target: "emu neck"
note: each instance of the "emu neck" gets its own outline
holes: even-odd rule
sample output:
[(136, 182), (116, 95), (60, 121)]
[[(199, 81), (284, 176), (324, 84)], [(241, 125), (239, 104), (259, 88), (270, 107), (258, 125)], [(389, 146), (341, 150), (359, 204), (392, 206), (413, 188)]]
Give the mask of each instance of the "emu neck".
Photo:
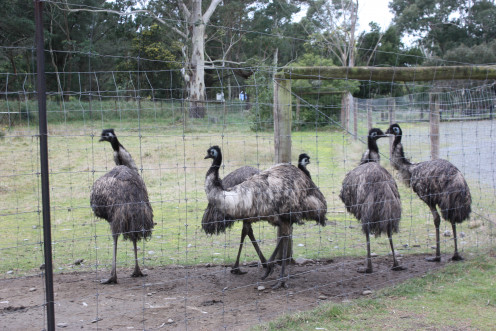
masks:
[(219, 189), (223, 190), (222, 182), (219, 177), (219, 169), (222, 162), (222, 157), (221, 155), (216, 158), (213, 161), (211, 166), (207, 172), (205, 182), (205, 190), (207, 194), (212, 190), (216, 188)]
[(376, 139), (370, 138), (369, 136), (368, 141), (368, 148), (370, 152), (375, 152), (373, 153), (379, 154), (379, 151)]
[(393, 143), (392, 153), (391, 158), (393, 167), (400, 172), (400, 176), (407, 186), (410, 186), (411, 172), (410, 167), (411, 169), (412, 163), (405, 157), (403, 147), (401, 143), (401, 136), (396, 136)]
[(306, 167), (301, 164), (298, 164), (298, 168), (306, 174), (306, 176), (308, 176), (311, 180), (311, 176), (309, 172), (306, 168)]
[(122, 147), (123, 147), (120, 143), (117, 138), (110, 140), (110, 142), (112, 147), (115, 152), (118, 152), (121, 146)]

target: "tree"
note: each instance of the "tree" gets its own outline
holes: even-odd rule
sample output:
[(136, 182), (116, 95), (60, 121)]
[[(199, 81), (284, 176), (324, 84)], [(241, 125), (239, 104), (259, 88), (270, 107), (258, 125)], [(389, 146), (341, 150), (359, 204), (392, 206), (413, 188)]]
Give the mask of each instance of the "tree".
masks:
[(183, 59), (184, 66), (182, 70), (183, 77), (188, 87), (188, 98), (190, 102), (190, 117), (205, 117), (205, 112), (204, 102), (205, 100), (205, 50), (206, 28), (214, 12), (221, 2), (221, 0), (211, 0), (208, 6), (204, 10), (202, 0), (192, 0), (186, 3), (181, 0), (171, 1), (155, 0), (148, 3), (148, 12), (149, 14), (154, 12), (153, 17), (163, 24), (171, 29), (181, 39)]
[(393, 0), (388, 4), (395, 16), (393, 21), (398, 27), (401, 33), (407, 33), (417, 37), (420, 44), (427, 50), (434, 54), (442, 57), (448, 49), (458, 46), (468, 37), (467, 32), (463, 25), (464, 18), (468, 10), (469, 3), (464, 0), (446, 0), (436, 1), (414, 0)]
[[(370, 32), (362, 32), (358, 38), (357, 57), (357, 64), (361, 66), (377, 65), (384, 66), (400, 67), (411, 66), (417, 66), (423, 63), (423, 58), (421, 50), (417, 46), (409, 47), (405, 47), (401, 40), (401, 35), (395, 25), (391, 25), (383, 32), (377, 23), (370, 22)], [(389, 84), (385, 82), (362, 81), (360, 87), (360, 92), (354, 95), (358, 97), (367, 98), (376, 95), (390, 95), (392, 96), (404, 94), (405, 88), (410, 88), (406, 85), (402, 86), (393, 82)]]
[(306, 20), (312, 25), (316, 31), (313, 36), (314, 43), (328, 50), (338, 61), (343, 66), (353, 67), (355, 65), (356, 45), (356, 34), (358, 6), (359, 6), (358, 0), (318, 0), (311, 3), (307, 12)]

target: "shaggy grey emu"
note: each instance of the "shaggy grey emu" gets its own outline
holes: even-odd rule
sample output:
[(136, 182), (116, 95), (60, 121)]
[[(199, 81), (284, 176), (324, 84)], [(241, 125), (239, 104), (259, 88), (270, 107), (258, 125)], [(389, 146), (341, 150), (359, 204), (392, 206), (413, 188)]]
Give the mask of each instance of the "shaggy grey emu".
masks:
[(401, 206), (400, 197), (396, 183), (390, 173), (379, 164), (379, 153), (377, 143), (377, 139), (385, 136), (383, 132), (379, 129), (374, 128), (369, 131), (368, 140), (368, 145), (369, 149), (364, 155), (359, 166), (347, 173), (343, 181), (341, 191), (339, 196), (345, 205), (347, 210), (355, 216), (362, 224), (362, 231), (366, 234), (367, 254), (367, 265), (365, 269), (359, 269), (358, 271), (364, 273), (373, 273), (371, 258), (370, 243), (370, 234), (378, 236), (383, 233), (387, 233), (393, 257), (393, 265), (392, 270), (398, 271), (406, 269), (400, 266), (396, 258), (392, 237), (392, 232), (397, 233), (399, 228), (399, 223), (401, 216)]
[(412, 163), (405, 157), (403, 147), (401, 143), (402, 135), (402, 130), (398, 124), (392, 124), (385, 133), (395, 135), (393, 144), (392, 155), (392, 159), (393, 167), (398, 170), (402, 179), (407, 186), (411, 186), (413, 190), (423, 202), (427, 204), (434, 218), (434, 223), (436, 230), (436, 256), (432, 258), (427, 258), (428, 261), (435, 262), (441, 261), (440, 248), (440, 235), (439, 231), (440, 221), (440, 217), (436, 206), (439, 206), (443, 218), (451, 223), (453, 232), (455, 248), (452, 260), (461, 260), (463, 259), (458, 252), (457, 243), (456, 223), (460, 223), (469, 218), (471, 211), (471, 196), (469, 188), (461, 172), (452, 164), (448, 160), (438, 159), (416, 163)]
[[(236, 220), (232, 218), (228, 215), (224, 215), (220, 210), (209, 203), (203, 215), (202, 222), (202, 227), (206, 234), (217, 234), (225, 232), (226, 228), (231, 228)], [(243, 225), (240, 243), (236, 261), (231, 270), (231, 273), (240, 275), (246, 273), (239, 268), (239, 261), (245, 238), (248, 235), (260, 259), (264, 268), (267, 266), (267, 261), (261, 251), (254, 235), (250, 220), (243, 220)], [(259, 170), (253, 167), (245, 166), (230, 173), (222, 179), (222, 185), (226, 188), (230, 188), (243, 182), (252, 176), (259, 173)]]
[(308, 177), (297, 168), (289, 164), (279, 164), (251, 177), (238, 185), (225, 190), (218, 174), (222, 159), (221, 149), (217, 146), (213, 146), (208, 149), (206, 158), (213, 158), (212, 164), (206, 174), (205, 183), (205, 190), (209, 203), (218, 208), (225, 214), (236, 220), (249, 220), (253, 222), (263, 219), (273, 225), (281, 228), (281, 233), (275, 249), (267, 263), (267, 270), (262, 279), (264, 279), (273, 272), (274, 260), (279, 251), (282, 250), (282, 264), (280, 278), (273, 288), (285, 287), (284, 271), (288, 254), (288, 243), (292, 224), (297, 223), (302, 219), (312, 219), (324, 226), (326, 219), (327, 205), (323, 195)]
[(133, 243), (135, 262), (135, 268), (132, 277), (146, 276), (141, 271), (138, 264), (137, 247), (137, 240), (150, 238), (154, 226), (153, 219), (153, 212), (149, 202), (147, 190), (144, 181), (138, 173), (134, 162), (130, 154), (118, 142), (114, 132), (110, 130), (103, 130), (100, 141), (110, 141), (114, 149), (115, 161), (122, 163), (95, 181), (92, 188), (90, 202), (95, 215), (108, 221), (111, 229), (113, 240), (113, 258), (111, 276), (106, 280), (102, 280), (103, 284), (117, 283), (116, 265), (117, 243), (119, 235), (123, 235), (124, 240), (130, 239)]

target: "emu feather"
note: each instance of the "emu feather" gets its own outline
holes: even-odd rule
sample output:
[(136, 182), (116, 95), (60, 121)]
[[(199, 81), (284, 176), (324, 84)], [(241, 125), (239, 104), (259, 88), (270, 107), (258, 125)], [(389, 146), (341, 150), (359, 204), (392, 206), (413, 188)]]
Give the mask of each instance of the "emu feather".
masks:
[[(124, 165), (117, 164), (117, 166), (94, 182), (91, 193), (90, 202), (95, 215), (108, 221), (111, 229), (114, 244), (112, 270), (110, 278), (101, 282), (106, 284), (111, 283), (117, 283), (116, 264), (117, 245), (118, 237), (122, 234), (124, 240), (131, 240), (133, 244), (135, 260), (135, 267), (132, 277), (144, 276), (139, 267), (137, 255), (137, 241), (150, 238), (154, 226), (153, 219), (153, 212), (149, 201), (148, 194), (145, 183), (137, 171), (134, 161), (129, 153), (126, 154), (119, 154), (125, 157), (115, 159), (116, 163), (123, 163)], [(101, 141), (107, 141), (111, 142), (112, 146), (116, 145), (121, 152), (126, 150), (118, 142), (113, 129), (103, 130)]]
[(268, 262), (267, 271), (263, 278), (267, 277), (272, 272), (275, 257), (281, 248), (283, 253), (281, 274), (278, 283), (273, 287), (285, 286), (284, 271), (287, 257), (288, 243), (292, 223), (298, 223), (303, 219), (312, 219), (324, 226), (326, 221), (327, 204), (322, 194), (309, 177), (296, 167), (288, 164), (279, 164), (251, 177), (238, 185), (228, 188), (224, 187), (218, 174), (222, 159), (221, 149), (216, 145), (208, 149), (206, 158), (213, 158), (212, 165), (207, 172), (205, 180), (205, 190), (209, 203), (234, 219), (256, 221), (263, 219), (273, 225), (281, 228), (282, 237), (278, 238), (278, 244)]
[(379, 164), (379, 151), (376, 140), (386, 135), (379, 129), (374, 128), (369, 131), (368, 138), (368, 151), (364, 153), (359, 166), (347, 173), (343, 181), (340, 196), (348, 212), (352, 213), (362, 224), (362, 231), (366, 234), (367, 254), (367, 265), (365, 269), (360, 269), (359, 272), (372, 273), (373, 269), (371, 261), (370, 240), (370, 233), (379, 236), (383, 233), (387, 233), (393, 256), (393, 265), (392, 270), (404, 270), (405, 268), (400, 266), (396, 258), (391, 234), (399, 231), (399, 222), (401, 218), (401, 204), (400, 197), (396, 183), (390, 173)]
[(412, 163), (405, 157), (403, 147), (401, 142), (402, 136), (402, 130), (398, 124), (392, 124), (385, 133), (395, 135), (392, 152), (392, 163), (394, 168), (398, 170), (402, 179), (407, 186), (411, 187), (423, 202), (429, 207), (434, 218), (434, 222), (436, 230), (436, 256), (427, 260), (437, 262), (441, 260), (440, 251), (440, 235), (439, 231), (440, 221), (440, 216), (436, 208), (439, 207), (442, 217), (451, 223), (454, 237), (455, 250), (452, 260), (463, 260), (458, 252), (456, 230), (456, 224), (461, 223), (470, 217), (471, 209), (471, 197), (470, 190), (461, 172), (452, 164), (448, 160), (438, 159), (416, 163)]

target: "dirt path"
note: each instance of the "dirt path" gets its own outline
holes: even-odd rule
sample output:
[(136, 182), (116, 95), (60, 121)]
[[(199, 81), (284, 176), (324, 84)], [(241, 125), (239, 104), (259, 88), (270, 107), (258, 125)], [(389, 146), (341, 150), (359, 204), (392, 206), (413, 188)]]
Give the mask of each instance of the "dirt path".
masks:
[[(294, 265), (289, 268), (290, 276), (288, 289), (270, 290), (277, 277), (279, 268), (263, 283), (260, 278), (264, 271), (260, 268), (243, 267), (247, 274), (238, 276), (230, 274), (230, 269), (222, 266), (196, 266), (192, 267), (172, 266), (149, 269), (147, 277), (138, 279), (129, 277), (131, 270), (118, 269), (119, 285), (101, 285), (97, 280), (107, 276), (108, 271), (60, 274), (55, 275), (56, 324), (69, 330), (82, 329), (125, 330), (133, 329), (162, 330), (243, 330), (260, 323), (269, 321), (286, 313), (311, 309), (328, 300), (339, 302), (362, 296), (364, 290), (375, 290), (394, 285), (412, 277), (417, 277), (443, 266), (450, 256), (443, 256), (443, 263), (429, 263), (424, 260), (425, 255), (406, 255), (400, 261), (409, 270), (398, 272), (389, 271), (392, 261), (389, 256), (373, 257), (374, 273), (365, 275), (356, 272), (357, 268), (364, 265), (364, 258), (338, 258), (333, 261), (314, 261), (304, 265)], [(0, 328), (7, 330), (40, 330), (45, 327), (44, 292), (43, 279), (39, 277), (24, 278), (0, 281)], [(259, 290), (257, 286), (264, 286), (266, 290)]]

